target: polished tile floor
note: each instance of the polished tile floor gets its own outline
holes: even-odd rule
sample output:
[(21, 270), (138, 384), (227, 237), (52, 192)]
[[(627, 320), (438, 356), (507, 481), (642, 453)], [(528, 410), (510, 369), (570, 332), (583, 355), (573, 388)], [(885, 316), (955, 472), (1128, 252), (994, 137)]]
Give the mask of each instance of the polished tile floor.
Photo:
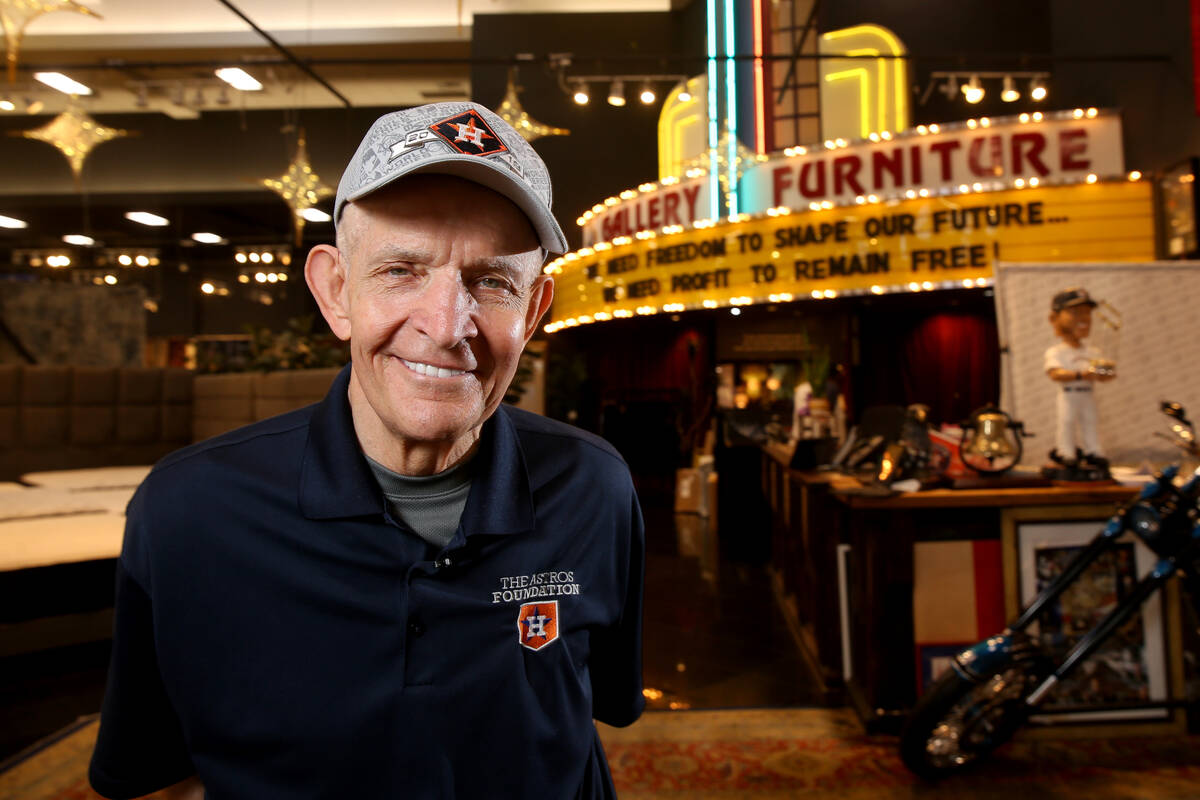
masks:
[[(762, 535), (755, 531), (740, 531), (741, 541), (723, 541), (714, 521), (695, 514), (674, 514), (672, 496), (651, 494), (642, 498), (647, 534), (647, 552), (644, 623), (644, 675), (648, 709), (700, 709), (815, 706), (825, 704), (773, 600), (767, 571), (756, 547), (744, 548), (744, 537)], [(99, 711), (110, 643), (100, 642), (0, 660), (0, 761), (79, 717)]]
[[(738, 548), (734, 542), (723, 542), (714, 520), (694, 514), (673, 514), (670, 497), (642, 496), (647, 538), (644, 623), (644, 677), (648, 709), (707, 709), (749, 707), (788, 707), (826, 704), (774, 601), (765, 562), (744, 552), (757, 552), (761, 548)], [(741, 536), (766, 534), (742, 531)]]

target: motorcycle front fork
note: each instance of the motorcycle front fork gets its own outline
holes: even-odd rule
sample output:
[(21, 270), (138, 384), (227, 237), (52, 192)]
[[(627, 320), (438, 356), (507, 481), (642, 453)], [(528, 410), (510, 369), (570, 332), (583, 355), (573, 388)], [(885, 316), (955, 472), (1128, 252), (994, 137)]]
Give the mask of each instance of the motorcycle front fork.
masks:
[[(1031, 707), (1039, 706), (1047, 694), (1082, 662), (1092, 655), (1109, 636), (1130, 618), (1154, 592), (1158, 590), (1179, 568), (1176, 555), (1159, 561), (1151, 572), (1139, 581), (1130, 595), (1126, 597), (1097, 625), (1080, 639), (1067, 654), (1059, 666), (1037, 686), (1024, 702)], [(1015, 632), (1023, 632), (1053, 602), (1102, 554), (1109, 549), (1122, 532), (1118, 519), (1114, 519), (1086, 547), (1037, 597), (1034, 601), (1008, 629)], [(1196, 583), (1200, 583), (1196, 578), (1189, 576)]]

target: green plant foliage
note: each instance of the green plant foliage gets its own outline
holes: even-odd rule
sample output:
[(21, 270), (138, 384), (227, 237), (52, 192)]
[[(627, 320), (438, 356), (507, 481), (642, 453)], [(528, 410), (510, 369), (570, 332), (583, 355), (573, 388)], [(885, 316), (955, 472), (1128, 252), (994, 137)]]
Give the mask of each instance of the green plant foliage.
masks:
[(265, 327), (245, 326), (248, 341), (237, 342), (238, 347), (207, 348), (197, 353), (197, 372), (226, 372), (271, 371), (339, 367), (350, 361), (348, 345), (329, 333), (313, 334), (314, 316), (306, 315), (289, 319), (285, 329), (277, 332)]

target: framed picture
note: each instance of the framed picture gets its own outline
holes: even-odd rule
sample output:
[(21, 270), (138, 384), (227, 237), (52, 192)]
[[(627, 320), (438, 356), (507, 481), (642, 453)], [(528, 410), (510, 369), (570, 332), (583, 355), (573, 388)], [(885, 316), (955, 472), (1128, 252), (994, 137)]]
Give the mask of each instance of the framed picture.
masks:
[[(1155, 594), (1089, 658), (1053, 691), (1037, 720), (1056, 723), (1163, 720), (1176, 718), (1168, 708), (1137, 708), (1106, 711), (1071, 711), (1077, 707), (1162, 702), (1171, 698), (1171, 683), (1179, 684), (1179, 672), (1168, 664), (1168, 653), (1178, 653), (1178, 645), (1169, 646), (1162, 592)], [(1013, 618), (1039, 594), (1099, 532), (1114, 510), (1108, 505), (1067, 507), (1006, 509), (1003, 516), (1004, 554), (1009, 618)], [(1057, 662), (1121, 601), (1157, 561), (1151, 550), (1129, 535), (1095, 561), (1027, 630)]]

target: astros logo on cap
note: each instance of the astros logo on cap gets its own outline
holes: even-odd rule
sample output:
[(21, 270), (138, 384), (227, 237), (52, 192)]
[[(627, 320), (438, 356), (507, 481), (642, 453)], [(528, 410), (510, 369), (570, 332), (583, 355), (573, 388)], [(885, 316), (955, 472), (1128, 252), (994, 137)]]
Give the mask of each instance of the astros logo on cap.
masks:
[(518, 638), (521, 645), (535, 651), (552, 642), (558, 638), (558, 601), (537, 603), (529, 603), (521, 605), (518, 617)]
[(472, 109), (460, 114), (444, 119), (429, 126), (432, 130), (459, 152), (470, 155), (488, 155), (508, 150), (504, 143), (493, 131), (479, 114)]

